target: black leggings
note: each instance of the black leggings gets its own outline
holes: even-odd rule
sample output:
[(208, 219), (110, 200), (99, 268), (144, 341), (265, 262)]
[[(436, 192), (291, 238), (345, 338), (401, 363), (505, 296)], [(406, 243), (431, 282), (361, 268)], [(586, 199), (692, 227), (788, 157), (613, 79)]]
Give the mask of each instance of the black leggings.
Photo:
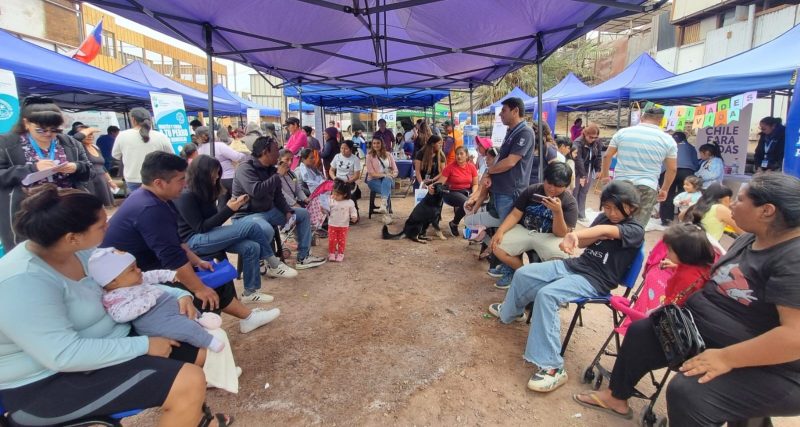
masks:
[[(717, 425), (754, 418), (777, 416), (794, 416), (800, 414), (800, 384), (789, 378), (776, 368), (738, 368), (705, 384), (697, 383), (698, 377), (687, 377), (680, 373), (674, 375), (666, 391), (669, 425), (685, 427)], [(630, 325), (612, 372), (609, 386), (616, 399), (629, 399), (633, 395), (634, 387), (647, 372), (666, 367), (666, 361), (653, 329), (652, 320), (645, 318)], [(707, 341), (709, 348), (716, 347)]]
[(464, 207), (465, 202), (467, 201), (470, 195), (470, 190), (450, 190), (449, 193), (445, 193), (443, 199), (446, 204), (455, 208), (455, 214), (452, 222), (457, 225), (459, 224), (462, 219), (466, 214)]

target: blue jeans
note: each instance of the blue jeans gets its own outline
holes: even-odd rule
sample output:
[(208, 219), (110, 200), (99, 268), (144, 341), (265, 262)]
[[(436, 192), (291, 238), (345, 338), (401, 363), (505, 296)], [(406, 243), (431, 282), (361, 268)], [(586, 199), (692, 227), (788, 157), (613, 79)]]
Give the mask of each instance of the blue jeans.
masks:
[(385, 199), (383, 200), (388, 200), (391, 195), (391, 191), (394, 186), (394, 180), (390, 177), (381, 177), (383, 178), (378, 178), (367, 181), (367, 184), (370, 190), (370, 191), (378, 193)]
[(138, 183), (126, 182), (127, 192), (129, 194), (141, 187), (142, 183)]
[(242, 259), (244, 288), (251, 293), (261, 289), (261, 278), (259, 268), (259, 261), (274, 255), (271, 245), (271, 241), (257, 224), (241, 221), (228, 226), (221, 226), (213, 229), (206, 233), (195, 234), (187, 240), (187, 244), (192, 251), (202, 255), (208, 255), (223, 251), (237, 253)]
[[(274, 232), (273, 225), (277, 226), (281, 226), (285, 225), (287, 220), (286, 215), (276, 208), (273, 208), (265, 212), (252, 213), (244, 217), (234, 219), (234, 223), (241, 222), (252, 222), (259, 226), (267, 237), (267, 241), (270, 242), (274, 239)], [(306, 258), (309, 254), (312, 234), (309, 215), (306, 209), (297, 207), (292, 209), (296, 216), (296, 225), (295, 230), (297, 236), (298, 248), (297, 259), (301, 261)]]
[(534, 302), (530, 329), (524, 355), (524, 359), (536, 365), (540, 369), (559, 369), (563, 367), (563, 359), (560, 354), (560, 318), (558, 314), (560, 304), (579, 298), (600, 296), (597, 291), (583, 276), (569, 272), (562, 260), (546, 262), (526, 265), (515, 271), (511, 284), (501, 308), (500, 319), (503, 323), (510, 323), (522, 314), (529, 303)]
[(517, 198), (513, 195), (509, 195), (493, 193), (495, 208), (501, 223), (512, 210), (514, 206), (514, 202)]

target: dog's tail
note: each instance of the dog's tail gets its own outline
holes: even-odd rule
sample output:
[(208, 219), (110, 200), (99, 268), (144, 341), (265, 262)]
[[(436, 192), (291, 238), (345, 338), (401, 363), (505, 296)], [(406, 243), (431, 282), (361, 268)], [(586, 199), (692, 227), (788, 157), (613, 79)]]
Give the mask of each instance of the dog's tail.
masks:
[(403, 234), (402, 230), (400, 233), (394, 234), (390, 233), (387, 225), (383, 225), (382, 232), (382, 238), (385, 239), (400, 239)]

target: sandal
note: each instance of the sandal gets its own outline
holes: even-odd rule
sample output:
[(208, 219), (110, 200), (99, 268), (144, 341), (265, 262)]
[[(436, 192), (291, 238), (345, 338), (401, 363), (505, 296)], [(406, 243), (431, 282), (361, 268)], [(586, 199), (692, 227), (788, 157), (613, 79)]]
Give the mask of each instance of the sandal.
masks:
[(233, 424), (234, 420), (233, 416), (227, 416), (221, 413), (214, 414), (212, 415), (210, 408), (204, 403), (202, 408), (203, 416), (200, 421), (198, 427), (208, 427), (212, 421), (216, 419), (218, 427), (225, 427), (229, 426)]
[[(633, 418), (633, 411), (629, 406), (625, 413), (619, 412), (607, 406), (607, 404), (598, 398), (595, 392), (591, 391), (585, 393), (573, 395), (573, 400), (577, 403), (585, 407), (604, 412), (625, 419), (629, 420)], [(585, 402), (579, 399), (579, 396), (590, 396), (594, 403)]]

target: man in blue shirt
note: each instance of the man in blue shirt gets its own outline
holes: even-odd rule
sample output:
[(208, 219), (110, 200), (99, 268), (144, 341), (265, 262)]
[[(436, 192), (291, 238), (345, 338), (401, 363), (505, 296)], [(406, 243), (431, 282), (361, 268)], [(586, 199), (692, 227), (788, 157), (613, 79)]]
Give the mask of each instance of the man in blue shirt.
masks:
[(112, 155), (112, 151), (115, 140), (120, 131), (119, 127), (111, 125), (107, 129), (107, 133), (101, 136), (97, 139), (96, 143), (105, 161), (105, 167), (106, 171), (111, 170), (113, 158)]
[(236, 298), (233, 281), (213, 289), (205, 286), (195, 272), (194, 267), (208, 271), (212, 264), (199, 258), (180, 239), (178, 232), (177, 211), (172, 201), (178, 198), (185, 186), (187, 161), (173, 154), (157, 151), (146, 156), (141, 169), (142, 186), (128, 197), (109, 221), (108, 229), (101, 247), (111, 247), (131, 253), (137, 260), (138, 267), (145, 271), (160, 269), (176, 270), (177, 286), (187, 289), (194, 295), (194, 303), (203, 311), (221, 311), (241, 319), (240, 332), (247, 333), (274, 320), (280, 314), (279, 310), (259, 311), (250, 310)]
[[(696, 148), (688, 142), (685, 132), (673, 132), (672, 136), (677, 144), (677, 173), (672, 185), (669, 188), (666, 200), (659, 205), (659, 215), (662, 225), (667, 226), (674, 220), (675, 212), (675, 207), (673, 201), (675, 195), (683, 191), (683, 183), (685, 178), (693, 175), (699, 168), (699, 160)], [(662, 172), (658, 183), (663, 184), (666, 171), (662, 167)]]

